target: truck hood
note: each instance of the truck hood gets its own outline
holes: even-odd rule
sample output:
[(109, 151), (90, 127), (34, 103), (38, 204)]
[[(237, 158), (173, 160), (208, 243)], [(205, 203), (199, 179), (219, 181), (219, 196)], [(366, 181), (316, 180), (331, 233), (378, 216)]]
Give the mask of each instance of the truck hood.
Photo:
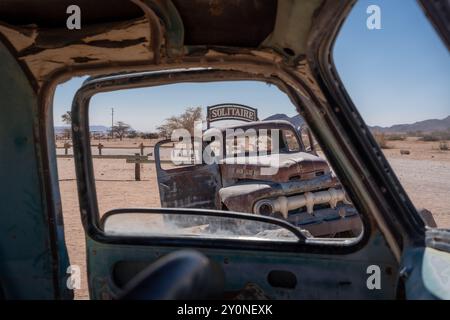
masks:
[(253, 156), (246, 156), (230, 157), (223, 159), (220, 163), (220, 168), (223, 179), (248, 180), (261, 180), (279, 182), (285, 182), (290, 181), (311, 179), (329, 173), (330, 169), (327, 163), (323, 158), (304, 152), (297, 152), (293, 153), (287, 153)]

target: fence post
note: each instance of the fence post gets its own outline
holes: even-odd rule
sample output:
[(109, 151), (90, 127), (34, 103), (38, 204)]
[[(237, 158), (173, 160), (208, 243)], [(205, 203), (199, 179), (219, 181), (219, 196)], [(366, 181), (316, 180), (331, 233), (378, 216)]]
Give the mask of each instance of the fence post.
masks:
[(139, 153), (135, 153), (135, 179), (136, 181), (140, 181), (140, 157)]
[(68, 150), (71, 146), (70, 147), (70, 143), (66, 143), (68, 142), (64, 143), (65, 153), (65, 155), (68, 155)]
[(140, 145), (140, 150), (142, 157), (144, 154), (144, 145), (142, 142)]
[(98, 145), (98, 149), (99, 155), (102, 155), (102, 148), (104, 147), (100, 142)]

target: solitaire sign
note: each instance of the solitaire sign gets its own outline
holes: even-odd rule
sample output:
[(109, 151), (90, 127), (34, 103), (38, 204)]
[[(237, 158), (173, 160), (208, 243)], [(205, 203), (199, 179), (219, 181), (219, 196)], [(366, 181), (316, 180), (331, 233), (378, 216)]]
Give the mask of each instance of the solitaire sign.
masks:
[(207, 124), (209, 128), (211, 122), (222, 120), (239, 120), (249, 122), (258, 121), (257, 109), (248, 106), (237, 104), (226, 103), (224, 104), (220, 104), (207, 107)]

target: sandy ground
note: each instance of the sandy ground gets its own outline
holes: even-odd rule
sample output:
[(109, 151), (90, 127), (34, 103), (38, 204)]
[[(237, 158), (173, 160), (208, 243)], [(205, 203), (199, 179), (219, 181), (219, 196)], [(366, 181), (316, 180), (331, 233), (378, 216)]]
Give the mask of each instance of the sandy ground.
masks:
[[(450, 228), (450, 151), (440, 151), (438, 148), (440, 142), (425, 142), (419, 141), (415, 138), (409, 138), (405, 141), (389, 141), (388, 144), (389, 149), (384, 150), (385, 155), (404, 188), (417, 208), (424, 208), (431, 211), (438, 227), (445, 228)], [(399, 150), (410, 150), (410, 155), (401, 155)]]
[[(439, 227), (450, 228), (450, 151), (441, 151), (437, 149), (438, 143), (414, 141), (410, 139), (406, 141), (388, 142), (390, 149), (385, 149), (384, 152), (402, 184), (417, 207), (426, 208), (432, 212)], [(158, 190), (156, 182), (155, 164), (142, 164), (141, 182), (134, 181), (134, 164), (128, 164), (123, 160), (104, 160), (94, 159), (94, 167), (99, 205), (101, 214), (111, 209), (123, 207), (160, 207)], [(80, 265), (82, 272), (82, 278), (81, 289), (75, 291), (75, 299), (88, 299), (85, 256), (85, 240), (80, 218), (73, 159), (58, 158), (58, 169), (65, 227), (66, 241), (71, 264)], [(138, 145), (140, 141), (107, 142), (102, 140), (103, 145)], [(411, 155), (400, 155), (400, 149), (410, 150)], [(126, 150), (125, 153), (134, 154), (136, 150)], [(147, 148), (146, 153), (152, 151)]]
[[(107, 211), (115, 208), (130, 207), (160, 207), (158, 189), (156, 183), (156, 177), (154, 164), (144, 164), (141, 176), (141, 182), (134, 181), (134, 164), (128, 164), (123, 160), (102, 160), (94, 159), (94, 167), (96, 179), (96, 187), (98, 196), (99, 208), (101, 214)], [(58, 159), (58, 168), (62, 201), (66, 242), (71, 264), (79, 265), (82, 271), (81, 286), (80, 290), (75, 290), (75, 299), (88, 299), (86, 272), (85, 241), (83, 228), (81, 223), (73, 159)]]

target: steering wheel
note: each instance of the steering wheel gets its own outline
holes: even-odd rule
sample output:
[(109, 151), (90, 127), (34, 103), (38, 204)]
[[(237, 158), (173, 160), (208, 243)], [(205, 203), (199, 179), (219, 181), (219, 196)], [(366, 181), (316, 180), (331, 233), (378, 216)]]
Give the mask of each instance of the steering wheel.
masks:
[(118, 299), (131, 300), (166, 300), (189, 299), (212, 299), (221, 297), (224, 289), (224, 273), (221, 267), (203, 254), (197, 251), (191, 250), (181, 250), (169, 254), (160, 258), (135, 276), (127, 283)]

